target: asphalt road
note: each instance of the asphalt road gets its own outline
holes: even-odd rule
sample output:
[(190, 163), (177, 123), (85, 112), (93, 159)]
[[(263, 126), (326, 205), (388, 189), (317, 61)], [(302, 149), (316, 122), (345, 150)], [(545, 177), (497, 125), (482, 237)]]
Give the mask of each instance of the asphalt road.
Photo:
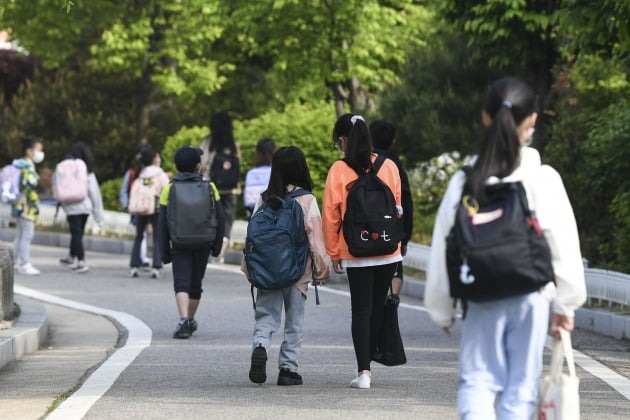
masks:
[[(267, 366), (268, 382), (262, 386), (251, 384), (247, 378), (254, 320), (249, 285), (241, 274), (209, 268), (204, 281), (205, 291), (198, 314), (199, 330), (189, 341), (170, 338), (178, 320), (169, 266), (160, 279), (150, 279), (147, 274), (137, 279), (128, 278), (128, 258), (124, 256), (88, 253), (89, 274), (73, 274), (56, 262), (67, 251), (57, 248), (33, 247), (33, 263), (43, 271), (40, 277), (15, 277), (18, 284), (54, 295), (105, 308), (129, 313), (144, 321), (153, 331), (153, 341), (121, 375), (110, 389), (88, 412), (86, 419), (254, 419), (279, 418), (323, 419), (327, 418), (360, 419), (457, 419), (455, 408), (459, 330), (457, 326), (452, 337), (445, 336), (422, 311), (400, 308), (399, 317), (408, 360), (405, 366), (393, 368), (373, 365), (372, 389), (368, 390), (350, 389), (349, 384), (355, 372), (354, 357), (350, 332), (350, 300), (342, 294), (320, 291), (321, 305), (316, 307), (312, 289), (307, 302), (300, 372), (304, 378), (304, 386), (280, 387), (275, 385), (277, 374), (277, 354), (282, 335), (275, 337)], [(630, 411), (630, 402), (602, 381), (578, 368), (581, 381), (582, 419), (628, 419)], [(598, 357), (627, 378), (630, 359), (627, 342), (605, 339), (592, 334), (577, 333), (574, 339), (578, 346), (582, 343), (589, 355)], [(81, 378), (76, 372), (69, 372), (63, 377)], [(347, 290), (347, 285), (333, 286), (340, 291)], [(22, 397), (27, 398), (29, 390), (25, 387)], [(6, 373), (3, 369), (0, 373), (0, 383)], [(90, 337), (85, 337), (85, 345), (89, 346)], [(40, 377), (47, 376), (43, 368)]]

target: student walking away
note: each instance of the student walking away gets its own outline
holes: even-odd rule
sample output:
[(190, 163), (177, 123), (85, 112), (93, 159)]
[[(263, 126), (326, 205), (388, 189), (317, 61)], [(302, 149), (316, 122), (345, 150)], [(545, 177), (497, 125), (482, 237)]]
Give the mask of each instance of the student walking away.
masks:
[[(375, 120), (370, 125), (370, 133), (372, 137), (374, 152), (391, 160), (395, 163), (398, 169), (401, 182), (402, 197), (403, 217), (403, 234), (401, 246), (401, 253), (404, 258), (407, 252), (407, 245), (411, 238), (413, 227), (413, 209), (412, 196), (408, 176), (398, 155), (394, 152), (389, 150), (395, 141), (395, 137), (396, 133), (394, 125), (384, 120)], [(401, 261), (397, 264), (392, 283), (392, 293), (397, 296), (402, 288), (403, 278), (403, 262)]]
[[(143, 145), (138, 151), (130, 163), (128, 168), (124, 175), (119, 192), (119, 202), (124, 212), (128, 213), (129, 199), (131, 188), (135, 179), (136, 179), (142, 169), (142, 165), (140, 161), (143, 148), (151, 146)], [(150, 270), (150, 266), (147, 256), (146, 231), (141, 242), (140, 252), (143, 270)], [(130, 218), (130, 223), (135, 227), (137, 223), (137, 216), (131, 215)]]
[(330, 278), (329, 262), (324, 245), (321, 218), (317, 202), (311, 191), (313, 186), (304, 154), (300, 149), (292, 146), (280, 148), (274, 155), (268, 188), (259, 199), (249, 224), (242, 268), (252, 285), (258, 289), (255, 304), (255, 324), (253, 336), (253, 347), (249, 377), (252, 382), (260, 384), (266, 382), (266, 363), (273, 333), (280, 327), (283, 305), (285, 314), (284, 335), (278, 360), (279, 373), (277, 385), (302, 385), (302, 378), (298, 372), (298, 362), (301, 349), (305, 301), (309, 282), (322, 285)]
[(239, 187), (240, 171), (240, 154), (233, 136), (232, 123), (231, 119), (227, 112), (218, 112), (212, 115), (210, 122), (210, 136), (204, 139), (200, 147), (204, 152), (201, 162), (201, 174), (207, 179), (211, 180), (219, 190), (223, 207), (225, 212), (225, 230), (224, 249), (228, 246), (233, 223), (236, 215), (237, 196), (242, 192)]
[(85, 261), (85, 254), (83, 239), (87, 219), (91, 213), (96, 223), (100, 225), (104, 220), (103, 203), (98, 181), (94, 172), (94, 157), (91, 150), (87, 144), (80, 142), (73, 145), (68, 156), (57, 165), (53, 178), (53, 193), (65, 212), (71, 235), (69, 252), (68, 256), (60, 259), (60, 263), (69, 266), (75, 273), (85, 273), (90, 270)]
[[(12, 214), (16, 219), (17, 230), (13, 244), (16, 272), (20, 274), (31, 275), (40, 275), (40, 271), (31, 264), (30, 257), (30, 247), (34, 234), (36, 222), (39, 214), (40, 202), (37, 190), (39, 177), (34, 166), (43, 161), (45, 156), (42, 142), (31, 136), (26, 136), (21, 139), (23, 157), (12, 162), (12, 167), (20, 170), (18, 175), (13, 168), (8, 168), (14, 173), (11, 177), (13, 184), (17, 179), (17, 201), (13, 202)], [(15, 184), (8, 190), (15, 191)]]
[(575, 218), (560, 176), (554, 169), (542, 164), (538, 152), (526, 146), (532, 137), (537, 116), (535, 94), (523, 81), (508, 77), (494, 82), (489, 89), (481, 119), (487, 129), (474, 164), (455, 174), (450, 181), (437, 214), (427, 276), (425, 304), (432, 319), (448, 334), (455, 320), (454, 299), (462, 300), (465, 308), (460, 349), (458, 404), (459, 415), (464, 419), (531, 419), (535, 416), (539, 380), (542, 368), (542, 358), (548, 325), (550, 301), (552, 303), (551, 334), (558, 335), (560, 329), (573, 330), (574, 310), (582, 305), (586, 297), (585, 282)]
[(175, 296), (180, 318), (173, 337), (179, 339), (189, 338), (199, 327), (194, 318), (199, 305), (202, 292), (202, 282), (206, 269), (209, 255), (218, 255), (222, 247), (224, 223), (224, 215), (218, 191), (215, 186), (200, 175), (200, 160), (203, 150), (187, 146), (177, 150), (174, 159), (177, 171), (172, 181), (162, 191), (160, 197), (159, 227), (160, 253), (165, 264), (172, 263)]
[(334, 163), (328, 172), (324, 194), (323, 211), (324, 235), (327, 252), (331, 256), (335, 272), (342, 273), (346, 270), (350, 289), (352, 313), (352, 335), (358, 368), (358, 375), (350, 382), (353, 388), (371, 388), (371, 378), (370, 361), (375, 352), (378, 336), (382, 323), (385, 300), (396, 266), (402, 259), (400, 248), (402, 229), (401, 182), (395, 162), (374, 153), (370, 133), (364, 120), (360, 115), (344, 114), (336, 121), (333, 131), (333, 141), (336, 148), (346, 157)]
[(159, 278), (162, 265), (158, 241), (157, 225), (158, 221), (158, 199), (163, 188), (168, 184), (169, 180), (167, 175), (160, 166), (160, 155), (148, 146), (141, 151), (141, 163), (143, 167), (140, 173), (133, 183), (130, 191), (129, 210), (130, 214), (137, 216), (136, 229), (136, 234), (133, 245), (130, 263), (130, 277), (138, 277), (138, 271), (142, 264), (140, 256), (140, 249), (147, 225), (151, 226), (153, 233), (153, 249), (151, 278)]
[(276, 148), (275, 142), (269, 138), (264, 138), (257, 143), (254, 163), (255, 167), (249, 170), (246, 175), (243, 193), (244, 204), (247, 211), (248, 219), (253, 214), (253, 210), (261, 195), (267, 188), (270, 176), (272, 158), (275, 152)]

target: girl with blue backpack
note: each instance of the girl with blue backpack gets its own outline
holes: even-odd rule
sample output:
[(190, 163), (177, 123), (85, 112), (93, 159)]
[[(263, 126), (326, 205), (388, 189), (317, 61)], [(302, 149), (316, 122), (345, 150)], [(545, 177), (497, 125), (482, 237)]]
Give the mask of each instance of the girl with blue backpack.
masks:
[[(323, 242), (322, 222), (316, 198), (310, 193), (313, 186), (304, 154), (298, 147), (290, 146), (278, 149), (273, 157), (269, 184), (256, 206), (250, 223), (242, 267), (250, 282), (258, 288), (255, 303), (255, 324), (253, 338), (253, 347), (249, 377), (252, 382), (260, 384), (266, 382), (266, 363), (273, 333), (280, 327), (283, 305), (285, 312), (284, 338), (278, 360), (279, 372), (277, 385), (302, 385), (302, 378), (297, 372), (302, 340), (304, 310), (309, 282), (316, 285), (325, 283), (330, 277), (329, 262)], [(275, 251), (274, 245), (281, 241), (275, 225), (284, 223), (287, 217), (300, 217), (304, 220), (289, 220), (288, 226), (304, 230), (300, 232), (288, 232), (295, 240), (296, 246), (288, 246)], [(294, 260), (299, 272), (295, 275), (295, 266), (283, 268), (288, 260)], [(266, 236), (268, 240), (258, 246), (258, 235)], [(292, 255), (296, 248), (298, 252), (304, 246), (305, 255)], [(273, 220), (265, 230), (265, 219)]]

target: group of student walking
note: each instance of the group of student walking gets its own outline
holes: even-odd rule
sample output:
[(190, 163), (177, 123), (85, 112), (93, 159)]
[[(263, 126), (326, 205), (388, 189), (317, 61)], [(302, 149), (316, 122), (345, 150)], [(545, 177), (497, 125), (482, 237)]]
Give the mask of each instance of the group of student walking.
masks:
[[(556, 336), (560, 329), (572, 331), (574, 311), (586, 300), (585, 283), (575, 219), (559, 173), (542, 163), (537, 151), (529, 147), (537, 117), (536, 96), (526, 84), (516, 78), (503, 78), (490, 85), (481, 118), (486, 131), (472, 165), (456, 173), (450, 180), (435, 221), (424, 302), (432, 320), (449, 334), (455, 320), (459, 300), (464, 309), (459, 366), (458, 410), (462, 419), (531, 419), (535, 414), (544, 343), (551, 317), (551, 333)], [(349, 381), (352, 388), (370, 389), (372, 381), (371, 364), (383, 318), (383, 307), (394, 277), (399, 279), (392, 293), (398, 293), (402, 276), (402, 262), (411, 233), (412, 215), (409, 183), (396, 155), (386, 150), (392, 144), (395, 133), (392, 125), (381, 120), (368, 125), (360, 115), (350, 113), (340, 116), (332, 128), (332, 143), (344, 157), (332, 164), (327, 176), (321, 210), (314, 195), (306, 157), (298, 148), (291, 146), (278, 148), (268, 138), (258, 144), (258, 168), (248, 174), (244, 199), (253, 221), (293, 201), (299, 205), (309, 253), (303, 270), (290, 286), (277, 289), (258, 288), (255, 303), (255, 321), (249, 377), (253, 383), (264, 383), (267, 378), (266, 366), (272, 335), (280, 326), (283, 307), (285, 314), (284, 336), (278, 359), (278, 385), (302, 385), (298, 362), (301, 349), (305, 301), (309, 284), (321, 285), (330, 278), (330, 269), (347, 275), (351, 298), (351, 329), (357, 366), (356, 376)], [(204, 141), (202, 149), (186, 146), (175, 153), (176, 174), (171, 182), (160, 174), (159, 211), (155, 216), (139, 217), (131, 262), (132, 276), (141, 265), (140, 251), (146, 223), (155, 229), (153, 269), (172, 262), (175, 293), (180, 319), (173, 337), (188, 338), (199, 327), (194, 317), (202, 294), (202, 283), (209, 254), (219, 256), (234, 219), (238, 187), (227, 184), (230, 174), (217, 175), (216, 154), (224, 155), (217, 164), (226, 171), (239, 164), (228, 155), (239, 155), (231, 131), (211, 126), (212, 136)], [(526, 262), (523, 271), (545, 274), (545, 263), (537, 260), (548, 258), (549, 271), (533, 286), (510, 290), (511, 278), (495, 286), (503, 292), (460, 300), (453, 283), (461, 280), (461, 290), (481, 284), (481, 273), (475, 265), (474, 249), (453, 248), (461, 239), (455, 231), (459, 222), (481, 227), (504, 216), (504, 209), (483, 212), (503, 185), (519, 184), (514, 190), (535, 238), (522, 241), (543, 241), (545, 252), (535, 254), (530, 243), (513, 254)], [(344, 222), (351, 206), (351, 192), (362, 176), (373, 172), (395, 202), (395, 217), (405, 227), (390, 250), (380, 255), (358, 254)], [(214, 213), (202, 214), (203, 227), (213, 239), (203, 246), (183, 247), (181, 224), (194, 223), (176, 215), (187, 198), (176, 198), (183, 186), (202, 185), (204, 198)], [(137, 177), (156, 176), (159, 165), (157, 154), (144, 151), (140, 157), (145, 167)], [(248, 263), (248, 255), (256, 250), (246, 247), (242, 269), (254, 285), (256, 265)], [(373, 232), (361, 231), (357, 240), (389, 240), (389, 231)], [(489, 270), (503, 268), (512, 256), (503, 260), (490, 257)], [(31, 163), (39, 148), (32, 144), (25, 152)], [(82, 260), (80, 250), (74, 249), (69, 257)], [(219, 114), (213, 122), (227, 121), (227, 114)], [(28, 229), (20, 228), (20, 235), (28, 235)], [(18, 253), (22, 263), (29, 257)], [(83, 217), (73, 224), (85, 224)], [(273, 196), (282, 198), (273, 205)]]

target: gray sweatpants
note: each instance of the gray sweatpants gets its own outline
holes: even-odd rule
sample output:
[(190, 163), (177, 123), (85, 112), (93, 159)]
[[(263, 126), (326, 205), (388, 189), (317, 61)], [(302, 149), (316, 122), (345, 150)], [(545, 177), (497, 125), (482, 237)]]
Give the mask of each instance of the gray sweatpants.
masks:
[(277, 290), (268, 290), (258, 289), (256, 298), (255, 325), (253, 337), (253, 348), (257, 348), (260, 343), (269, 353), (272, 335), (280, 327), (283, 304), (285, 311), (284, 339), (280, 349), (278, 364), (279, 368), (284, 368), (297, 373), (298, 361), (301, 348), (303, 327), (304, 312), (306, 297), (295, 285), (286, 288)]
[(18, 265), (24, 265), (30, 262), (30, 247), (34, 234), (35, 228), (35, 224), (33, 221), (19, 217), (17, 220), (16, 236), (13, 243), (13, 247), (15, 256), (15, 263)]

